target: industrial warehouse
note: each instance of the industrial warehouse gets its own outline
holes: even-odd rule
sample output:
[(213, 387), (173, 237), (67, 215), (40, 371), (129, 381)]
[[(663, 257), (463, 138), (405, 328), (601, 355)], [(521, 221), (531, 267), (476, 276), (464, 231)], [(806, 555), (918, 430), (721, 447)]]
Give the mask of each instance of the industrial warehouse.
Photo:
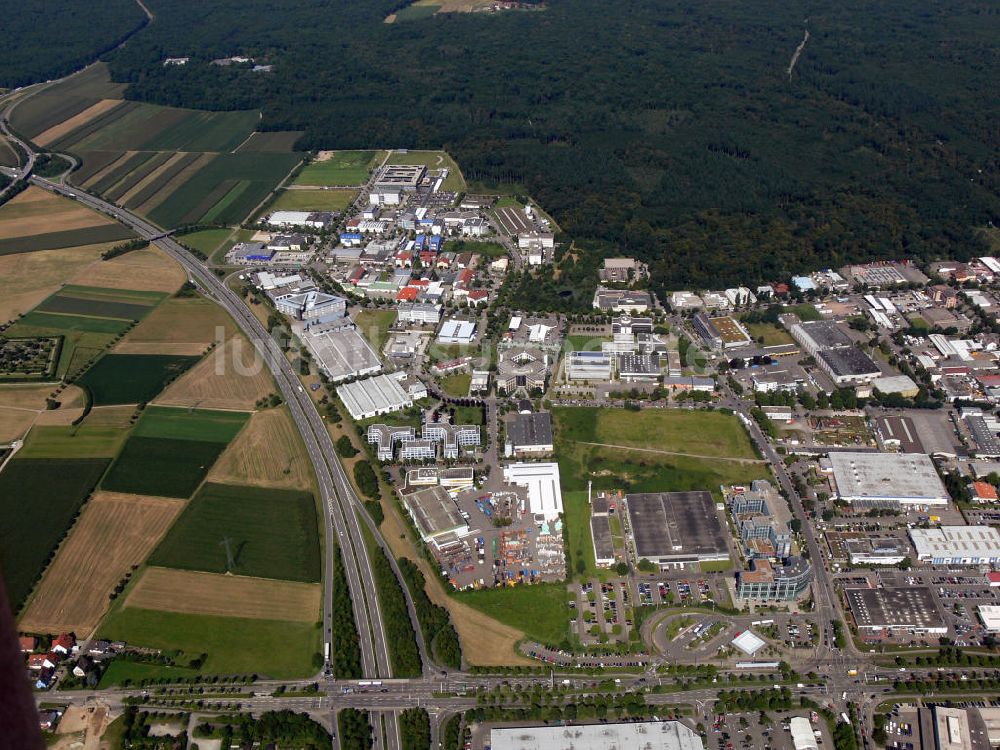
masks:
[(910, 586), (894, 588), (853, 588), (845, 590), (846, 599), (860, 634), (869, 637), (894, 634), (900, 631), (915, 634), (946, 634), (947, 627), (935, 603), (933, 595), (927, 586)]
[(860, 507), (925, 506), (947, 505), (949, 496), (929, 457), (921, 454), (868, 453), (854, 452), (831, 452), (829, 459), (837, 497)]
[(493, 750), (608, 750), (615, 748), (622, 750), (704, 750), (702, 740), (695, 731), (678, 721), (653, 721), (649, 722), (610, 723), (590, 725), (515, 727), (494, 728), (490, 730), (490, 742)]
[(626, 516), (635, 558), (648, 560), (665, 568), (698, 562), (729, 560), (730, 555), (726, 532), (711, 494), (705, 491), (628, 494), (625, 499)]

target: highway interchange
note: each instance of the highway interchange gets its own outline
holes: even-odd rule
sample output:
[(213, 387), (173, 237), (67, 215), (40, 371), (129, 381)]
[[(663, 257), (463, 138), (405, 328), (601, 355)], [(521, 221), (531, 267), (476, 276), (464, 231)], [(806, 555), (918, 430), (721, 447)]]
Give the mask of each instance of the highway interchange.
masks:
[[(58, 179), (44, 179), (31, 173), (37, 155), (32, 146), (10, 131), (8, 121), (12, 106), (0, 98), (0, 131), (27, 156), (20, 170), (3, 170), (11, 177), (78, 201), (119, 221), (158, 246), (182, 266), (192, 282), (227, 311), (254, 346), (273, 376), (304, 441), (313, 466), (324, 508), (325, 548), (340, 547), (348, 580), (360, 642), (363, 671), (367, 682), (378, 682), (377, 687), (359, 685), (359, 681), (334, 680), (326, 670), (318, 679), (323, 691), (315, 696), (275, 697), (271, 693), (281, 684), (290, 691), (301, 690), (308, 681), (262, 682), (243, 689), (254, 695), (239, 697), (240, 709), (258, 712), (280, 708), (305, 711), (335, 730), (337, 709), (355, 707), (371, 711), (377, 746), (392, 750), (400, 748), (397, 712), (417, 704), (431, 710), (433, 738), (437, 737), (441, 718), (477, 705), (476, 692), (508, 687), (553, 686), (553, 676), (484, 676), (435, 670), (416, 623), (411, 599), (408, 603), (426, 672), (420, 679), (394, 680), (379, 601), (374, 590), (371, 558), (360, 524), (365, 523), (384, 551), (388, 549), (353, 489), (335, 451), (328, 429), (280, 346), (237, 294), (165, 231), (136, 215), (66, 183), (69, 170)], [(879, 702), (891, 698), (891, 681), (899, 676), (897, 668), (876, 665), (871, 655), (859, 652), (850, 639), (845, 651), (818, 646), (814, 656), (796, 667), (822, 675), (817, 683), (791, 688), (795, 694), (812, 698), (839, 713), (855, 707), (870, 735), (872, 715)], [(815, 576), (814, 595), (816, 622), (824, 625), (840, 618), (835, 591), (812, 527), (807, 523), (802, 525)], [(750, 434), (790, 499), (799, 518), (807, 517), (782, 461), (749, 414), (749, 404), (728, 391), (722, 404), (740, 414)], [(99, 698), (115, 711), (127, 699), (146, 695), (145, 689), (99, 691), (55, 691), (44, 695), (44, 700), (80, 703)], [(662, 705), (685, 703), (705, 707), (721, 690), (734, 687), (729, 683), (686, 691), (646, 694), (647, 703)], [(333, 555), (325, 555), (323, 625), (325, 642), (331, 641)], [(621, 690), (645, 691), (664, 680), (652, 668), (640, 676), (632, 672), (620, 672)], [(594, 679), (569, 672), (569, 684), (561, 687), (581, 696), (600, 692)], [(521, 264), (516, 248), (507, 242), (516, 267)], [(936, 669), (910, 673), (932, 678)], [(860, 669), (861, 676), (848, 675), (848, 669)], [(156, 696), (146, 696), (155, 705)]]

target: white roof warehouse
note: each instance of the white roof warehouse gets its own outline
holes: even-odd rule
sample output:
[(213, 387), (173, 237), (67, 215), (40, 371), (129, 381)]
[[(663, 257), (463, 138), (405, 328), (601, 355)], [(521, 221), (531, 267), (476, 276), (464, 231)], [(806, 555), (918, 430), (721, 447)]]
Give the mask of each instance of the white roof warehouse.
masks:
[(870, 453), (854, 452), (830, 452), (830, 458), (837, 494), (842, 499), (850, 502), (867, 501), (889, 501), (912, 505), (947, 505), (949, 496), (929, 457), (921, 454)]
[(919, 560), (937, 565), (982, 565), (1000, 562), (1000, 532), (993, 526), (943, 526), (939, 528), (924, 529), (914, 528), (909, 530), (909, 534)]

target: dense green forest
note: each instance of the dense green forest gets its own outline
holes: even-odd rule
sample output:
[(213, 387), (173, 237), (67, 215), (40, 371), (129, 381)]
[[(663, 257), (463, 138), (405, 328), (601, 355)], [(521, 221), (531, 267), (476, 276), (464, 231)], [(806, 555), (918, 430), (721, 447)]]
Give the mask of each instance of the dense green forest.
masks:
[[(115, 79), (131, 83), (126, 96), (168, 104), (210, 108), (262, 108), (265, 128), (305, 130), (300, 145), (307, 148), (445, 147), (457, 158), (469, 180), (532, 194), (583, 250), (575, 255), (588, 271), (608, 252), (631, 252), (651, 261), (656, 287), (710, 286), (784, 278), (798, 271), (866, 258), (964, 256), (981, 249), (971, 230), (1000, 216), (1000, 100), (995, 89), (1000, 64), (1000, 6), (991, 0), (884, 0), (767, 0), (755, 3), (720, 0), (627, 0), (613, 4), (591, 0), (550, 0), (541, 13), (443, 14), (403, 24), (383, 24), (384, 15), (406, 3), (399, 1), (285, 0), (278, 14), (267, 0), (221, 0), (206, 5), (178, 0), (149, 0), (157, 20), (109, 57)], [(272, 74), (209, 65), (208, 59), (240, 52), (276, 64)], [(162, 66), (164, 56), (192, 55), (187, 66)], [(788, 66), (807, 29), (810, 36), (791, 74)], [(574, 307), (583, 299), (567, 298), (560, 305)]]
[(63, 76), (89, 64), (102, 54), (112, 49), (146, 23), (146, 16), (135, 0), (102, 0), (96, 3), (89, 0), (48, 0), (44, 2), (13, 2), (0, 0), (0, 15), (3, 19), (3, 43), (0, 47), (0, 86), (9, 88)]

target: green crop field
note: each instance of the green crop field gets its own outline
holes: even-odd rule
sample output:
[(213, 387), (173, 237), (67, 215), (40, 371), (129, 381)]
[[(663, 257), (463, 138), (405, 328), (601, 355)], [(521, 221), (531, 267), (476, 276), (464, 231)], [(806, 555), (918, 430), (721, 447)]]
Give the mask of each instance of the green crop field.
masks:
[(230, 197), (223, 210), (213, 213), (213, 221), (222, 224), (236, 224), (241, 222), (293, 168), (300, 158), (297, 154), (258, 152), (222, 153), (196, 173), (149, 213), (150, 218), (161, 225), (169, 227), (197, 223), (213, 210), (220, 201), (225, 201), (237, 184), (244, 181), (248, 183), (237, 196)]
[(0, 527), (0, 566), (11, 604), (16, 609), (26, 598), (59, 541), (69, 527), (80, 506), (96, 485), (109, 462), (105, 459), (32, 459), (16, 457), (0, 474)]
[(111, 491), (182, 498), (190, 497), (196, 489), (224, 449), (226, 444), (203, 441), (177, 440), (131, 436), (109, 472), (102, 485), (103, 489)]
[(77, 383), (90, 391), (94, 404), (99, 406), (118, 404), (145, 403), (157, 395), (165, 386), (198, 361), (201, 357), (193, 356), (142, 354), (107, 354), (99, 360), (78, 379)]
[[(309, 676), (317, 671), (312, 662), (314, 654), (321, 650), (321, 631), (314, 624), (187, 614), (125, 607), (113, 611), (99, 629), (99, 637), (172, 652), (182, 652), (187, 661), (204, 653), (208, 655), (200, 673), (221, 675), (250, 674), (264, 675), (276, 679), (291, 679)], [(131, 670), (121, 669), (118, 674), (124, 676), (137, 674)]]
[(145, 409), (142, 416), (133, 432), (135, 436), (144, 437), (213, 442), (226, 444), (234, 438), (249, 418), (249, 413), (237, 412), (150, 406)]
[(293, 152), (295, 144), (305, 131), (274, 131), (272, 132), (256, 132), (236, 150), (240, 152)]
[(166, 295), (158, 292), (140, 292), (69, 285), (64, 287), (38, 305), (36, 310), (47, 313), (128, 320), (141, 320)]
[(144, 149), (158, 151), (181, 151), (196, 152), (200, 151), (223, 152), (233, 151), (253, 133), (259, 120), (259, 114), (255, 111), (213, 112), (190, 110), (180, 110), (184, 118), (141, 144)]
[(44, 233), (28, 236), (0, 239), (0, 255), (15, 254), (42, 250), (61, 249), (131, 239), (135, 237), (134, 233), (125, 226), (118, 224), (107, 224), (98, 226)]
[(203, 154), (193, 153), (187, 153), (162, 171), (157, 177), (135, 192), (125, 203), (126, 208), (135, 209), (139, 208), (149, 201), (184, 170), (203, 157)]
[(408, 151), (404, 152), (394, 152), (388, 159), (387, 164), (422, 164), (430, 170), (439, 170), (445, 168), (449, 169), (449, 174), (442, 186), (442, 190), (458, 192), (465, 190), (467, 186), (460, 169), (453, 159), (446, 153), (442, 151)]
[(124, 151), (90, 151), (85, 154), (80, 167), (73, 174), (73, 182), (80, 185), (84, 184), (92, 177), (119, 159), (123, 155)]
[(140, 662), (120, 658), (112, 661), (100, 678), (99, 689), (105, 689), (112, 686), (129, 685), (137, 685), (143, 680), (167, 679), (178, 680), (195, 676), (199, 674), (198, 670), (180, 666), (172, 666)]
[(18, 458), (114, 458), (128, 434), (126, 430), (114, 427), (83, 425), (73, 426), (34, 426), (30, 431), (23, 447), (18, 453)]
[(320, 553), (315, 503), (311, 493), (217, 484), (206, 484), (191, 501), (151, 557), (150, 564), (168, 567), (222, 573), (227, 571), (227, 554), (219, 542), (229, 538), (235, 563), (233, 572), (241, 575), (309, 582), (319, 581)]
[(347, 186), (362, 185), (368, 179), (371, 169), (378, 165), (378, 160), (385, 152), (367, 151), (339, 151), (333, 153), (332, 157), (324, 161), (315, 161), (307, 165), (296, 178), (295, 184), (322, 186)]
[(301, 189), (289, 190), (285, 189), (279, 192), (277, 199), (270, 205), (269, 210), (331, 211), (343, 211), (351, 205), (357, 195), (357, 191), (352, 189), (341, 190), (335, 189), (305, 190)]
[(198, 231), (177, 236), (178, 241), (188, 247), (195, 249), (207, 256), (211, 256), (213, 252), (217, 249), (233, 234), (233, 230), (228, 228), (217, 228)]
[(126, 177), (130, 173), (140, 170), (145, 164), (153, 159), (155, 154), (148, 152), (139, 152), (131, 155), (117, 164), (88, 187), (98, 194), (103, 194)]
[(104, 196), (109, 200), (117, 202), (140, 182), (174, 157), (174, 153), (164, 152), (157, 152), (149, 159), (142, 163), (140, 167), (129, 172), (111, 187), (104, 192)]
[(559, 645), (568, 638), (568, 596), (565, 586), (559, 583), (519, 586), (508, 588), (490, 588), (457, 593), (456, 599), (503, 623), (522, 631), (529, 637), (548, 645)]

